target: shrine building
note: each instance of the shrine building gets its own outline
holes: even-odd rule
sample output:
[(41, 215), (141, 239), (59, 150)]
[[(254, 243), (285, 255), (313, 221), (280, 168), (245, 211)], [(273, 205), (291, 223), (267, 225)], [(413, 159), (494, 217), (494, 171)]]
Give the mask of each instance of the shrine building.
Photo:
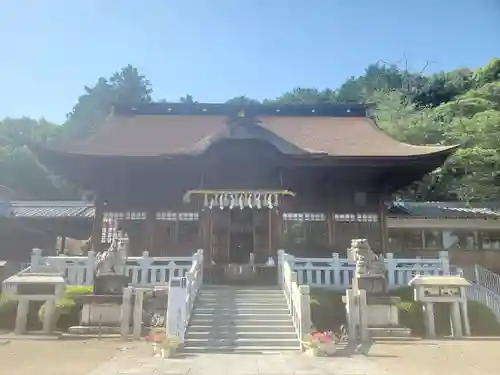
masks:
[(199, 248), (205, 249), (206, 259), (216, 264), (247, 263), (253, 252), (256, 263), (264, 263), (281, 248), (294, 255), (325, 257), (334, 252), (345, 254), (352, 238), (367, 238), (375, 252), (388, 251), (387, 204), (395, 191), (412, 183), (443, 164), (457, 146), (415, 146), (396, 141), (377, 127), (365, 105), (249, 105), (160, 103), (131, 109), (118, 108), (86, 138), (32, 147), (40, 161), (56, 174), (94, 194), (95, 210), (92, 244), (97, 251), (107, 245), (119, 227), (129, 236), (131, 255), (138, 255), (147, 250), (151, 256), (189, 256)]

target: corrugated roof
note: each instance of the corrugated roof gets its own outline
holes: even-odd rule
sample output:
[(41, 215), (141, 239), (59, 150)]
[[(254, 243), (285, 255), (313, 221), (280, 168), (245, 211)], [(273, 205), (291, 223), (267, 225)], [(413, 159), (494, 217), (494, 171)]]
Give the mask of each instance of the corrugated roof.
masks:
[(10, 216), (19, 217), (44, 218), (66, 218), (70, 217), (93, 218), (95, 213), (94, 205), (81, 201), (10, 201)]
[[(319, 154), (344, 157), (398, 157), (427, 155), (445, 152), (451, 153), (457, 146), (415, 146), (399, 142), (381, 131), (369, 117), (296, 116), (274, 115), (255, 117), (259, 124), (250, 125), (256, 127), (236, 139), (257, 139), (267, 141), (285, 154), (296, 155)], [(144, 157), (176, 155), (196, 155), (204, 151), (217, 141), (234, 137), (227, 129), (227, 117), (219, 115), (186, 115), (167, 114), (163, 115), (148, 115), (110, 116), (92, 135), (85, 139), (53, 146), (53, 150), (74, 154), (108, 156), (131, 156)]]
[(397, 215), (400, 211), (407, 215), (415, 217), (442, 217), (455, 218), (478, 217), (483, 217), (500, 218), (500, 204), (490, 203), (480, 203), (472, 204), (465, 202), (419, 202), (395, 201), (390, 208), (390, 212)]

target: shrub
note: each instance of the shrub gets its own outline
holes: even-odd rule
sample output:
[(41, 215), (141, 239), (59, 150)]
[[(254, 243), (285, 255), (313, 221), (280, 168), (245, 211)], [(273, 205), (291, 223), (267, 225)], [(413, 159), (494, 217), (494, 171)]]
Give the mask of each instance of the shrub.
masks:
[[(56, 302), (56, 307), (54, 315), (55, 322), (57, 328), (65, 331), (68, 327), (79, 324), (80, 306), (74, 301), (78, 296), (91, 294), (93, 290), (92, 286), (68, 286), (65, 291), (64, 297), (57, 301)], [(42, 323), (44, 316), (44, 306), (42, 305), (38, 312), (38, 318)]]
[(343, 293), (321, 289), (320, 288), (316, 289), (312, 288), (311, 291), (311, 320), (316, 330), (321, 331), (337, 331), (341, 325), (345, 324), (346, 322), (345, 306), (342, 300)]
[(11, 329), (15, 326), (15, 322), (17, 307), (17, 301), (10, 298), (5, 295), (0, 294), (0, 329)]
[[(311, 319), (314, 326), (318, 331), (338, 330), (339, 326), (346, 323), (345, 306), (342, 300), (343, 293), (321, 289), (311, 289)], [(400, 297), (402, 301), (398, 304), (400, 324), (411, 329), (413, 334), (417, 336), (424, 336), (425, 330), (422, 303), (413, 301), (413, 288), (406, 287), (391, 291), (391, 295)], [(487, 336), (500, 335), (500, 324), (491, 310), (485, 306), (473, 301), (468, 301), (468, 312), (472, 335), (477, 336)], [(446, 303), (436, 303), (434, 308), (435, 318), (436, 332), (438, 336), (450, 335), (451, 331), (449, 320), (450, 305)]]

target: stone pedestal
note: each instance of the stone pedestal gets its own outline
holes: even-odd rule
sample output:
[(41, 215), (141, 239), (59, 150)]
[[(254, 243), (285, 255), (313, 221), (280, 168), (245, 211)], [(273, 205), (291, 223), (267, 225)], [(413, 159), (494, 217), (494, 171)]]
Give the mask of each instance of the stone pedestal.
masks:
[(122, 295), (124, 289), (127, 285), (127, 278), (125, 275), (117, 274), (101, 274), (95, 276), (94, 283), (94, 294), (99, 296), (110, 295)]
[(383, 294), (387, 293), (387, 281), (384, 275), (361, 275), (357, 277), (358, 288), (366, 291), (367, 295), (374, 295)]
[(394, 327), (399, 325), (399, 317), (397, 305), (400, 301), (399, 297), (367, 295), (368, 322), (369, 327)]
[(117, 327), (121, 326), (121, 315), (122, 310), (121, 308), (123, 299), (121, 295), (88, 295), (79, 297), (77, 300), (82, 303), (81, 326), (106, 326)]

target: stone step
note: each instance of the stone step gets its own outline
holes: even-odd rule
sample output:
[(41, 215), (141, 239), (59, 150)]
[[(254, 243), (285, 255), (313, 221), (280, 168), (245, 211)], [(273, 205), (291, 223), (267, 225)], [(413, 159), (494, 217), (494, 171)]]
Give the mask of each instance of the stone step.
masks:
[(276, 331), (265, 331), (243, 332), (235, 330), (231, 331), (223, 330), (213, 330), (202, 332), (195, 332), (189, 329), (188, 328), (186, 339), (187, 341), (199, 339), (210, 341), (230, 341), (240, 339), (270, 340), (298, 340), (295, 331), (282, 332)]
[(291, 316), (288, 314), (266, 314), (244, 313), (232, 314), (234, 313), (225, 314), (221, 313), (213, 314), (197, 313), (199, 312), (194, 311), (191, 316), (191, 321), (194, 323), (198, 321), (209, 321), (213, 323), (229, 322), (250, 321), (258, 322), (259, 321), (291, 321)]
[(228, 348), (241, 346), (250, 347), (285, 347), (300, 348), (300, 343), (296, 338), (292, 339), (251, 339), (240, 338), (236, 339), (189, 339), (185, 341), (184, 347), (226, 347)]
[(220, 295), (229, 296), (284, 296), (283, 291), (279, 290), (234, 290), (220, 291), (200, 290), (198, 295), (205, 296), (222, 296)]
[(197, 325), (191, 324), (188, 328), (188, 332), (207, 332), (215, 330), (227, 331), (228, 330), (234, 330), (240, 332), (264, 332), (268, 331), (277, 332), (296, 332), (292, 322), (280, 322), (285, 324), (276, 325), (278, 324), (266, 325), (248, 324), (224, 325), (196, 324)]
[(192, 314), (201, 314), (234, 315), (246, 314), (265, 315), (285, 315), (290, 316), (289, 310), (286, 308), (260, 308), (256, 307), (244, 308), (235, 308), (225, 307), (213, 308), (195, 307)]
[(274, 354), (282, 352), (298, 351), (301, 349), (297, 347), (298, 348), (286, 346), (282, 347), (274, 345), (269, 347), (263, 346), (246, 346), (241, 345), (237, 346), (199, 346), (193, 347), (185, 346), (182, 352), (195, 354), (204, 353), (222, 353), (245, 354)]
[(259, 302), (249, 301), (251, 302), (244, 301), (240, 302), (228, 301), (220, 303), (209, 302), (209, 303), (197, 301), (195, 308), (213, 309), (222, 308), (256, 308), (287, 309), (288, 311), (288, 307), (286, 303), (275, 303)]
[(288, 316), (277, 316), (270, 318), (263, 319), (259, 317), (250, 316), (238, 316), (231, 319), (225, 317), (203, 316), (199, 317), (195, 315), (191, 315), (191, 318), (189, 322), (189, 326), (202, 325), (207, 325), (222, 326), (231, 324), (236, 326), (239, 325), (244, 325), (248, 326), (252, 325), (257, 326), (267, 326), (265, 327), (274, 326), (288, 326), (292, 324), (292, 319)]

